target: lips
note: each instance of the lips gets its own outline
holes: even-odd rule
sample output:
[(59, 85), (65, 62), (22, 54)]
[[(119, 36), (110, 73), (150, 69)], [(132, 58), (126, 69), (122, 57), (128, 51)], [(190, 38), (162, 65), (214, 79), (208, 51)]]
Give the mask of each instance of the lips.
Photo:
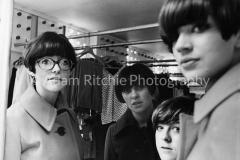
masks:
[(198, 59), (192, 58), (185, 58), (181, 60), (180, 63), (183, 68), (187, 69), (191, 69), (195, 66), (197, 61), (198, 61)]
[(166, 147), (161, 147), (162, 149), (167, 150), (172, 150), (172, 148)]
[(180, 62), (181, 64), (186, 63), (188, 63), (192, 61), (197, 61), (199, 59), (193, 58), (183, 58)]
[(48, 79), (49, 80), (57, 80), (61, 81), (62, 79), (57, 77), (53, 77)]
[(137, 101), (131, 104), (134, 105), (141, 104), (143, 102), (139, 101)]

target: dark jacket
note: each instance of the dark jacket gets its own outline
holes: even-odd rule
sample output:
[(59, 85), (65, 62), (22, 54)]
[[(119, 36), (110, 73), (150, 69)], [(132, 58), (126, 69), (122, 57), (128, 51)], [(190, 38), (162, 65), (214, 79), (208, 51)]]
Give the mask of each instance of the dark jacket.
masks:
[(121, 118), (114, 124), (109, 127), (106, 138), (105, 145), (104, 160), (156, 160), (160, 159), (156, 148), (155, 141), (155, 135), (150, 118), (149, 120), (146, 127), (139, 128), (137, 122), (133, 116), (131, 110), (127, 109), (127, 110)]

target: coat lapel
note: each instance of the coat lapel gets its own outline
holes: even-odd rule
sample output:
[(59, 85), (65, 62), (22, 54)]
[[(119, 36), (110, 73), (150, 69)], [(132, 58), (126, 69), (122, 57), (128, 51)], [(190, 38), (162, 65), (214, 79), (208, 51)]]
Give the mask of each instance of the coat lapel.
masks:
[(21, 105), (32, 118), (36, 121), (43, 127), (48, 131), (51, 131), (57, 115), (57, 109), (47, 102), (41, 97), (37, 93), (32, 85), (31, 84), (21, 97), (20, 100)]

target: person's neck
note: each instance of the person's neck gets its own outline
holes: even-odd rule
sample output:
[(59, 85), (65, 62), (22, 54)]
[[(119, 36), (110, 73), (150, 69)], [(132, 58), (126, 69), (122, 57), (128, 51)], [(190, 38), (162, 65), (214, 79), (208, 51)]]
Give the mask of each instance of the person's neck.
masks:
[(46, 101), (54, 107), (57, 97), (59, 92), (50, 92), (36, 86), (36, 92)]
[(145, 109), (144, 111), (140, 113), (132, 112), (134, 117), (138, 123), (138, 124), (140, 128), (146, 125), (148, 121), (151, 116), (154, 109), (153, 106), (153, 104), (151, 104), (146, 111)]

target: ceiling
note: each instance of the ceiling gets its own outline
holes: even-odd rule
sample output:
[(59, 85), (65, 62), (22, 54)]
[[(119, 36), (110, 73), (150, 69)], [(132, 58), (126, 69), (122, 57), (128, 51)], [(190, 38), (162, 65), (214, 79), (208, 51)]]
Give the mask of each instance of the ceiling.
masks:
[[(19, 6), (28, 10), (33, 11), (39, 13), (68, 24), (81, 28), (90, 32), (103, 31), (118, 29), (143, 25), (157, 23), (158, 16), (163, 0), (15, 0), (15, 6)], [(126, 42), (134, 41), (156, 39), (160, 38), (157, 27), (154, 28), (141, 30), (128, 32), (124, 32), (116, 34), (111, 35)], [(134, 47), (153, 53), (155, 57), (159, 57), (159, 55), (166, 57), (171, 57), (171, 54), (167, 51), (167, 47), (162, 43), (155, 43), (151, 44), (134, 45)]]

